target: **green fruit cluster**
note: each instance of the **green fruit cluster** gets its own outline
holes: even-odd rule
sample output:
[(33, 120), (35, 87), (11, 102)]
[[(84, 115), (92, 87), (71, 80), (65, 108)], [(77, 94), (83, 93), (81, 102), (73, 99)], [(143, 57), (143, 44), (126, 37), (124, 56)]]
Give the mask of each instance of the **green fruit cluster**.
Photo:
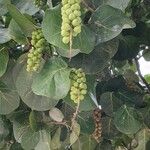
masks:
[(61, 34), (63, 38), (62, 39), (63, 43), (68, 44), (70, 41), (70, 35), (74, 36), (74, 37), (78, 35), (81, 31), (81, 15), (80, 4), (81, 0), (62, 0), (62, 6), (61, 11), (62, 19)]
[(31, 42), (32, 48), (29, 50), (27, 63), (27, 67), (26, 69), (28, 72), (37, 71), (40, 66), (40, 64), (42, 56), (42, 52), (46, 50), (49, 50), (50, 48), (48, 43), (44, 37), (44, 36), (41, 29), (39, 29), (37, 30), (32, 32), (32, 38)]
[(83, 100), (84, 100), (84, 96), (86, 95), (87, 91), (86, 79), (85, 74), (81, 68), (79, 69), (72, 69), (71, 76), (70, 74), (71, 83), (71, 87), (70, 96), (71, 100), (72, 100), (76, 103), (78, 103)]
[(44, 6), (45, 4), (46, 6), (47, 0), (34, 0), (34, 3), (36, 7), (40, 7), (39, 8)]

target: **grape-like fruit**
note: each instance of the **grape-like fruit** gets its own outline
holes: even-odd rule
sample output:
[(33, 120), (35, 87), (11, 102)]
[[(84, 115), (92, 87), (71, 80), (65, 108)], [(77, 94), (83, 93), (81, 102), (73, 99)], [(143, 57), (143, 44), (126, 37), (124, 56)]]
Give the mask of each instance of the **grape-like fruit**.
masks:
[[(61, 34), (63, 43), (68, 44), (70, 41), (71, 43), (72, 37), (76, 37), (81, 31), (81, 13), (80, 6), (81, 0), (62, 0), (62, 6), (61, 11), (62, 19)], [(71, 38), (69, 38), (70, 36)]]
[[(73, 68), (70, 75), (71, 83), (70, 97), (71, 99), (72, 100), (76, 103), (78, 103), (83, 100), (84, 100), (86, 93), (87, 95), (87, 90), (86, 79), (85, 74), (81, 68), (79, 69), (75, 69)], [(84, 77), (84, 81), (83, 79)]]
[(49, 44), (48, 43), (44, 37), (41, 29), (39, 29), (37, 30), (32, 32), (32, 38), (31, 43), (32, 47), (29, 51), (28, 55), (27, 66), (26, 70), (29, 72), (36, 71), (39, 69), (42, 57), (42, 55), (43, 51), (48, 50), (50, 50)]

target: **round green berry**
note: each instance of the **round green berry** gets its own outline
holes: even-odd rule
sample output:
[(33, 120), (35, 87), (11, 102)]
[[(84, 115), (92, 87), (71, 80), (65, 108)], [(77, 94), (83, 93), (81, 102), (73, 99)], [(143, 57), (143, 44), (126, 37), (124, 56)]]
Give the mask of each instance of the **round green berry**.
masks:
[(80, 23), (78, 19), (75, 19), (72, 21), (72, 25), (75, 26), (81, 25), (80, 24)]
[(69, 16), (70, 21), (71, 20), (73, 20), (77, 17), (73, 14), (75, 13), (71, 13)]
[(81, 15), (81, 12), (78, 10), (74, 10), (74, 14), (78, 17), (82, 16)]
[(81, 94), (86, 95), (87, 94), (87, 90), (81, 90)]
[(62, 41), (64, 42), (62, 43), (68, 44), (70, 40), (70, 38), (66, 36), (67, 37), (63, 37)]
[(77, 26), (74, 28), (74, 32), (79, 33), (81, 32), (81, 26)]

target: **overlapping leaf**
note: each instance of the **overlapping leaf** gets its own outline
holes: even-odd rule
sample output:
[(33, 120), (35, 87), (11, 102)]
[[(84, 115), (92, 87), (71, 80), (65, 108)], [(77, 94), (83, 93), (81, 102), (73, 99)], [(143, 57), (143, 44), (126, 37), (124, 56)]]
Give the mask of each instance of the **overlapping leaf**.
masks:
[(70, 73), (70, 69), (68, 69), (68, 67), (66, 63), (60, 58), (53, 58), (46, 62), (43, 68), (39, 74), (37, 74), (37, 75), (33, 81), (32, 88), (33, 92), (38, 95), (41, 95), (46, 96), (52, 99), (57, 100), (64, 98), (67, 94), (70, 88), (70, 81), (69, 77)]
[[(45, 12), (45, 16), (43, 20), (42, 28), (44, 35), (48, 42), (52, 44), (61, 49), (60, 54), (67, 57), (70, 57), (69, 46), (70, 45), (66, 45), (62, 42), (61, 29), (61, 16), (60, 7), (55, 7), (52, 9), (48, 10)], [(77, 37), (73, 39), (73, 46), (71, 54), (73, 56), (80, 52), (86, 53), (87, 54), (91, 52), (93, 50), (95, 42), (95, 35), (88, 27), (84, 26), (82, 26), (82, 32)]]

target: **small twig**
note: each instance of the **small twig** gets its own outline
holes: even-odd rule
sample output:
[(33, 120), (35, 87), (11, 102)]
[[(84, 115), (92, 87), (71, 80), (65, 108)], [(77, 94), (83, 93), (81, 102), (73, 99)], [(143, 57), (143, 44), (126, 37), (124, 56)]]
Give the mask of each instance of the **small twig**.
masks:
[(69, 52), (69, 61), (71, 61), (72, 48), (73, 43), (71, 42), (73, 42), (72, 39), (73, 41), (72, 36), (73, 36), (72, 33), (72, 29), (70, 32), (70, 39)]
[(149, 94), (150, 92), (150, 86), (145, 79), (142, 74), (140, 69), (140, 65), (137, 58), (135, 58), (135, 62), (136, 66), (139, 76), (140, 77), (142, 81), (145, 85), (147, 87)]
[(71, 128), (71, 130), (73, 126), (78, 114), (79, 110), (80, 102), (78, 102), (77, 105), (75, 113), (73, 115)]
[(88, 5), (85, 1), (86, 0), (82, 0), (82, 4), (89, 10), (92, 12), (96, 11)]
[(66, 123), (66, 121), (61, 122), (51, 121), (46, 124), (49, 124), (62, 125), (66, 127), (68, 129), (72, 128)]

